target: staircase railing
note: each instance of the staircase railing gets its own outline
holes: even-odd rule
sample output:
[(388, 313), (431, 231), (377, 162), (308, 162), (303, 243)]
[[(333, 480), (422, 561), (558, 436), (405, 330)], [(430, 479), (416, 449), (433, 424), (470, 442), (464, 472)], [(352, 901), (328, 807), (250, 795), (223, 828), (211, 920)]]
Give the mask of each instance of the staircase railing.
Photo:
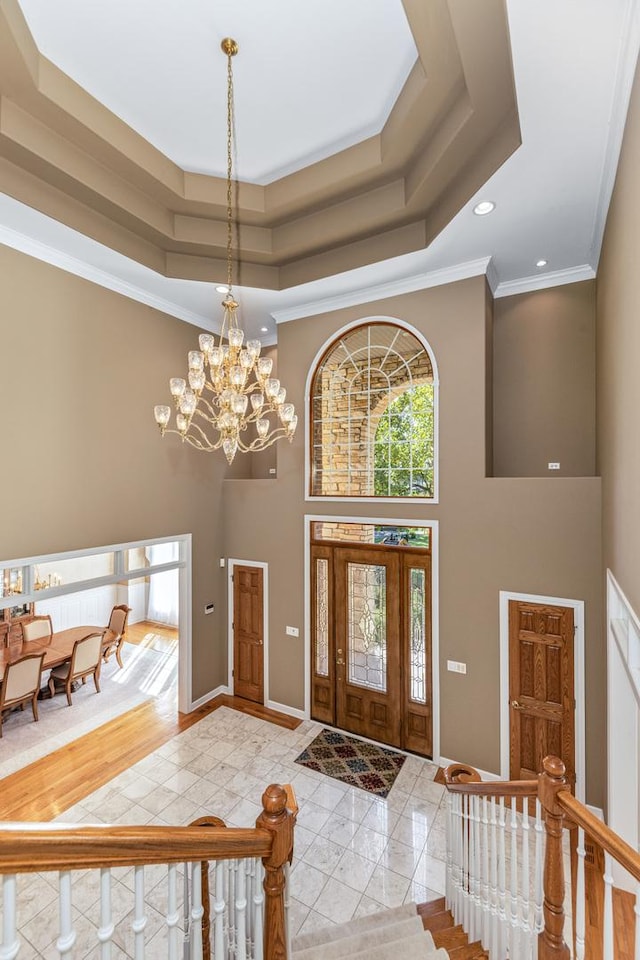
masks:
[[(563, 763), (557, 758), (547, 756), (537, 780), (525, 781), (483, 782), (476, 770), (463, 764), (449, 766), (444, 774), (448, 793), (446, 906), (472, 939), (480, 939), (492, 960), (586, 960), (591, 956), (586, 939), (585, 834), (605, 851), (603, 922), (593, 956), (614, 960), (613, 885), (613, 863), (618, 864), (635, 885), (635, 953), (628, 953), (629, 960), (640, 960), (640, 855), (597, 818), (571, 794)], [(591, 930), (596, 912), (592, 909)], [(577, 867), (571, 871), (571, 858)]]
[[(272, 784), (262, 795), (263, 808), (254, 828), (232, 828), (213, 818), (185, 827), (151, 826), (71, 826), (64, 824), (0, 824), (0, 875), (2, 879), (2, 927), (0, 943), (0, 960), (19, 958), (24, 925), (33, 914), (31, 902), (21, 911), (21, 893), (28, 896), (30, 875), (58, 873), (57, 933), (51, 927), (51, 941), (62, 959), (74, 955), (79, 915), (73, 901), (91, 881), (86, 871), (98, 871), (99, 899), (92, 911), (94, 954), (102, 960), (110, 960), (113, 951), (126, 949), (137, 960), (144, 960), (147, 945), (153, 940), (152, 956), (164, 955), (173, 960), (288, 960), (285, 908), (285, 869), (292, 856), (296, 807), (292, 789)], [(210, 862), (212, 866), (213, 936), (209, 936), (209, 905), (208, 882)], [(157, 882), (157, 866), (167, 866), (164, 891)], [(131, 903), (125, 910), (120, 902), (123, 886), (130, 891)], [(124, 883), (113, 871), (119, 868), (134, 868)], [(157, 921), (162, 913), (163, 924), (149, 923), (151, 915)], [(126, 926), (115, 921), (128, 914)], [(112, 896), (117, 884), (119, 897)]]

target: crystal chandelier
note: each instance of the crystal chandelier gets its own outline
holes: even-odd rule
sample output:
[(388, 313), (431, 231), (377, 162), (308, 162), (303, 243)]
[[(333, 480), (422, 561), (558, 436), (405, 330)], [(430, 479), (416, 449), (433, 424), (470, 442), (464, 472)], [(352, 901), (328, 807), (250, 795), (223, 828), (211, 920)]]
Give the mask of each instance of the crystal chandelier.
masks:
[(208, 452), (222, 448), (230, 464), (238, 451), (247, 452), (263, 450), (277, 440), (285, 437), (293, 439), (297, 423), (294, 405), (286, 402), (286, 391), (279, 380), (271, 377), (272, 359), (260, 356), (261, 342), (256, 339), (244, 341), (244, 331), (239, 327), (236, 313), (238, 306), (232, 291), (232, 249), (233, 227), (232, 188), (232, 142), (234, 105), (232, 59), (238, 51), (238, 44), (228, 37), (220, 45), (228, 60), (227, 75), (227, 292), (222, 303), (224, 312), (218, 344), (212, 334), (200, 334), (199, 349), (188, 352), (188, 378), (170, 378), (170, 389), (176, 409), (175, 428), (170, 428), (171, 410), (170, 405), (156, 405), (153, 411), (162, 435), (174, 432), (197, 449)]

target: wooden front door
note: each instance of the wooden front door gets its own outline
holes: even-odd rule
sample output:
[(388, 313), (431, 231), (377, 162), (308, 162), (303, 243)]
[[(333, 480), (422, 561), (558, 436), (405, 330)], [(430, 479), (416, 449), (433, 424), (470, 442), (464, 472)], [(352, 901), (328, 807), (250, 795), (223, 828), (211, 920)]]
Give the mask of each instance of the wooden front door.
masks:
[(233, 677), (234, 683), (234, 695), (262, 704), (264, 700), (263, 678), (264, 674), (263, 635), (263, 571), (261, 567), (234, 565), (233, 572), (233, 635), (234, 657)]
[(313, 599), (311, 622), (312, 657), (311, 672), (311, 712), (313, 718), (359, 735), (428, 756), (432, 755), (431, 613), (431, 556), (427, 550), (391, 548), (383, 546), (342, 546), (326, 543), (314, 543), (311, 553), (311, 595)]
[(574, 612), (572, 608), (510, 600), (509, 605), (509, 678), (510, 748), (510, 779), (535, 779), (542, 768), (542, 761), (548, 754), (560, 757), (566, 766), (567, 776), (573, 788), (575, 784), (575, 703), (574, 680)]

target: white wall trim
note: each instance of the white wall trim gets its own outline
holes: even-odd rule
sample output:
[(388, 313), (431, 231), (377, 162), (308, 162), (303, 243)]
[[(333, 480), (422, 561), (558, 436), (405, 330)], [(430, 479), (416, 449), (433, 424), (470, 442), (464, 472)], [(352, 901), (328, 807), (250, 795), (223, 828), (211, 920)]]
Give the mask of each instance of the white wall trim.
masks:
[(509, 742), (509, 624), (508, 605), (510, 600), (567, 607), (574, 610), (574, 689), (576, 702), (575, 727), (576, 798), (585, 803), (585, 626), (584, 601), (571, 599), (527, 594), (505, 591), (499, 591), (500, 615), (500, 775), (502, 780), (508, 780), (510, 771)]
[(311, 679), (310, 675), (311, 657), (311, 632), (310, 625), (311, 611), (310, 578), (311, 571), (310, 560), (311, 524), (315, 521), (338, 522), (398, 526), (427, 527), (431, 529), (431, 598), (432, 622), (431, 626), (432, 640), (432, 718), (433, 762), (440, 763), (440, 694), (439, 671), (439, 521), (422, 518), (377, 518), (343, 515), (314, 515), (304, 516), (304, 694), (305, 698), (304, 718), (310, 718), (311, 694)]
[[(398, 318), (384, 315), (375, 315), (362, 317), (343, 326), (328, 337), (317, 351), (308, 370), (305, 386), (305, 410), (304, 414), (305, 446), (304, 497), (306, 501), (326, 501), (336, 503), (363, 502), (368, 503), (398, 503), (437, 504), (439, 495), (439, 376), (437, 362), (433, 349), (422, 333), (410, 324)], [(311, 466), (310, 443), (311, 402), (310, 394), (312, 382), (319, 362), (329, 346), (346, 333), (353, 329), (366, 324), (382, 322), (397, 326), (413, 335), (421, 344), (428, 354), (432, 366), (434, 394), (433, 398), (434, 434), (434, 498), (327, 497), (310, 495)]]
[(608, 212), (615, 183), (633, 83), (640, 46), (640, 5), (637, 0), (629, 0), (625, 24), (620, 36), (620, 45), (605, 152), (592, 231), (591, 250), (590, 260), (597, 267), (599, 262)]
[(337, 295), (303, 303), (287, 308), (272, 311), (271, 316), (278, 324), (330, 312), (348, 307), (361, 305), (394, 296), (405, 294), (486, 274), (491, 257), (479, 259), (461, 263), (453, 266), (420, 273), (375, 285), (370, 285)]
[(307, 715), (304, 710), (302, 710), (274, 701), (269, 700), (269, 701), (265, 703), (265, 706), (272, 710), (301, 720), (307, 719)]
[(211, 316), (199, 314), (181, 305), (160, 296), (47, 244), (6, 226), (0, 225), (0, 244), (5, 245), (65, 271), (165, 313), (196, 326), (217, 332), (219, 324), (213, 324)]
[(263, 704), (268, 706), (269, 700), (269, 586), (268, 563), (257, 561), (229, 558), (227, 562), (227, 619), (228, 641), (228, 675), (227, 686), (229, 691), (233, 694), (234, 686), (233, 678), (234, 658), (233, 617), (234, 607), (234, 595), (233, 574), (235, 566), (244, 566), (261, 568), (263, 572)]
[(192, 711), (202, 706), (211, 701), (220, 695), (229, 694), (229, 688), (225, 685), (220, 685), (213, 690), (197, 699), (198, 700), (192, 702), (191, 707), (191, 711)]
[(513, 295), (545, 289), (570, 283), (593, 279), (596, 275), (595, 269), (589, 264), (584, 264), (575, 267), (528, 276), (509, 281), (499, 282), (493, 292), (496, 299)]

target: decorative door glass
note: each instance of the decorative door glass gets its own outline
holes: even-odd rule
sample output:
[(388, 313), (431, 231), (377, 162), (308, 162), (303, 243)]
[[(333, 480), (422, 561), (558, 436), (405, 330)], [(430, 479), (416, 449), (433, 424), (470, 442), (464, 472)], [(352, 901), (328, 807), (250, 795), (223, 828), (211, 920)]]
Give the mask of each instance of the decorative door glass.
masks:
[(387, 690), (386, 586), (386, 568), (382, 565), (354, 563), (347, 563), (347, 633), (348, 683), (383, 692)]
[(409, 630), (410, 696), (411, 700), (418, 703), (426, 703), (426, 618), (425, 599), (426, 583), (425, 570), (420, 568), (409, 569)]
[(327, 559), (316, 558), (316, 626), (315, 637), (315, 672), (321, 676), (328, 676), (329, 641), (328, 572), (329, 564)]

